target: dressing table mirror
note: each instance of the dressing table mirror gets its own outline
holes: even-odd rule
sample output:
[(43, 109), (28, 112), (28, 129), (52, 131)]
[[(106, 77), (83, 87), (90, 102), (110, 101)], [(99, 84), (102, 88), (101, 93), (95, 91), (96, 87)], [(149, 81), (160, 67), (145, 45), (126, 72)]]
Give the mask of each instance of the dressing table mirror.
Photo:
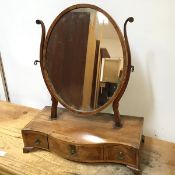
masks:
[[(111, 162), (123, 164), (134, 171), (135, 174), (140, 173), (139, 163), (141, 159), (139, 155), (142, 137), (143, 118), (123, 115), (119, 114), (119, 102), (126, 89), (133, 66), (131, 66), (131, 56), (126, 27), (128, 23), (135, 21), (131, 16), (124, 22), (124, 36), (116, 23), (108, 13), (96, 6), (88, 4), (77, 4), (66, 9), (58, 15), (51, 25), (46, 36), (45, 25), (40, 19), (35, 22), (41, 25), (42, 33), (40, 47), (40, 61), (36, 60), (34, 64), (40, 63), (43, 78), (51, 96), (52, 102), (51, 107), (47, 106), (22, 130), (22, 134), (24, 143), (24, 153), (39, 149), (44, 149), (55, 153), (67, 159), (82, 162)], [(113, 114), (100, 112), (104, 109), (112, 103), (113, 110)], [(57, 108), (59, 102), (65, 108)]]

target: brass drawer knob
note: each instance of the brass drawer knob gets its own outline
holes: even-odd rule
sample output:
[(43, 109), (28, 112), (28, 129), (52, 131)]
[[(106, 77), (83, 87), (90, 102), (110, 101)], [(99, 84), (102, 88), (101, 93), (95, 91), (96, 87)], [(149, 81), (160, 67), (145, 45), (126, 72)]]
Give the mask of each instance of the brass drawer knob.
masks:
[(120, 160), (124, 160), (125, 158), (125, 157), (124, 153), (120, 151), (120, 152), (117, 153), (117, 159)]
[(76, 154), (77, 150), (76, 152), (76, 146), (74, 145), (69, 145), (69, 153), (72, 155)]
[(35, 141), (35, 145), (40, 145), (41, 142), (39, 138), (38, 137)]

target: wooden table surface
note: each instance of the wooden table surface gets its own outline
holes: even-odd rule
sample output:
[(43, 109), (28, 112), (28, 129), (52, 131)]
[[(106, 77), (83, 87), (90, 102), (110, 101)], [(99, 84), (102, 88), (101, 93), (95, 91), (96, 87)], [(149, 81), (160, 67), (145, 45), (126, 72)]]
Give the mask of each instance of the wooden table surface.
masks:
[[(124, 166), (116, 164), (105, 163), (101, 164), (96, 164), (78, 163), (69, 161), (51, 153), (42, 150), (26, 154), (23, 154), (23, 142), (21, 134), (21, 129), (30, 121), (35, 117), (39, 110), (27, 107), (0, 101), (0, 175), (65, 175), (132, 175), (132, 173), (129, 169)], [(175, 175), (175, 144), (155, 139), (148, 137), (145, 138), (145, 143), (142, 150), (141, 157), (141, 167), (143, 175)], [(2, 152), (6, 152), (6, 155), (1, 155)]]

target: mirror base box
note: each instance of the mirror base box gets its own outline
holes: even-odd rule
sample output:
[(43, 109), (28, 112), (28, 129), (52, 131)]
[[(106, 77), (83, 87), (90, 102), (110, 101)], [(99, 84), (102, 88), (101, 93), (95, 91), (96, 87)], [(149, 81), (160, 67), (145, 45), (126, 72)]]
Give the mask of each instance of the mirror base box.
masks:
[(128, 116), (122, 115), (121, 119), (123, 127), (121, 128), (116, 128), (115, 125), (113, 114), (103, 113), (98, 113), (94, 115), (90, 116), (83, 117), (76, 114), (72, 113), (65, 109), (61, 108), (57, 108), (58, 118), (51, 121), (50, 114), (51, 107), (46, 107), (22, 130), (22, 134), (24, 143), (24, 153), (30, 152), (38, 149), (42, 149), (47, 150), (65, 158), (71, 160), (81, 162), (110, 162), (122, 164), (133, 170), (136, 174), (140, 174), (139, 162), (140, 164), (140, 151), (142, 142), (142, 138), (143, 118), (139, 117)]

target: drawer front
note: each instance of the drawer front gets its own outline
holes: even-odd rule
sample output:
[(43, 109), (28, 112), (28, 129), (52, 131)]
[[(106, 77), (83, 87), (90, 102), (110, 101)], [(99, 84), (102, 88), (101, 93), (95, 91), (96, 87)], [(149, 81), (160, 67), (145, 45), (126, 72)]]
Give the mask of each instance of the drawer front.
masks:
[(23, 131), (22, 134), (25, 147), (35, 147), (39, 148), (48, 149), (48, 139), (47, 135), (44, 134), (39, 132), (29, 131)]
[(136, 161), (137, 161), (136, 157), (137, 153), (137, 150), (133, 148), (128, 146), (119, 145), (116, 145), (112, 146), (105, 146), (104, 149), (104, 159), (108, 161), (120, 163), (126, 164), (126, 163), (130, 165), (136, 165)]
[(77, 145), (66, 142), (59, 140), (57, 140), (53, 138), (49, 138), (49, 148), (51, 152), (55, 152), (55, 153), (64, 157), (71, 160), (86, 162), (96, 161), (103, 160), (103, 148), (102, 146), (90, 145)]
[(103, 160), (103, 147), (97, 146), (99, 145), (95, 146), (94, 145), (92, 146), (77, 146), (77, 156), (81, 159), (90, 161), (94, 161), (97, 160), (95, 161)]

